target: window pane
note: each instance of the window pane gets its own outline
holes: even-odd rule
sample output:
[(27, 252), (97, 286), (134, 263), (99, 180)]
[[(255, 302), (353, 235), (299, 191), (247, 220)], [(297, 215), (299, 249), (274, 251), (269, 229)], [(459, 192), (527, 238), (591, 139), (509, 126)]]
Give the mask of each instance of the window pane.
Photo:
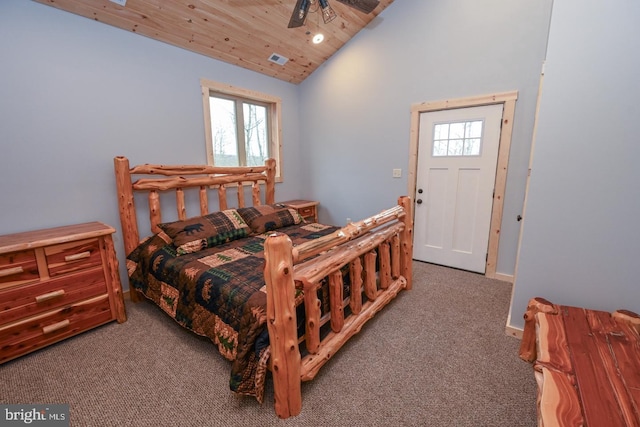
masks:
[(468, 122), (467, 125), (467, 132), (466, 137), (469, 138), (480, 138), (482, 134), (483, 121), (474, 121), (472, 122)]
[(464, 155), (471, 156), (476, 156), (480, 154), (480, 138), (475, 138), (471, 139), (465, 140)]
[(460, 122), (456, 123), (451, 123), (450, 126), (450, 133), (449, 138), (454, 139), (460, 139), (464, 138), (465, 134), (465, 122)]
[(458, 156), (463, 155), (463, 139), (453, 139), (449, 141), (448, 152), (446, 153), (450, 156)]
[(449, 138), (448, 132), (449, 130), (449, 124), (436, 124), (434, 127), (434, 139), (437, 140), (445, 140)]
[(244, 103), (243, 106), (245, 139), (246, 161), (246, 166), (255, 166), (264, 165), (265, 161), (269, 156), (268, 147), (267, 116), (267, 108), (259, 105)]
[(433, 150), (433, 156), (446, 156), (447, 154), (447, 140), (441, 140), (439, 141), (434, 141)]
[(212, 146), (216, 166), (239, 166), (236, 129), (235, 102), (231, 100), (213, 97), (210, 97), (210, 101), (212, 140)]
[(278, 97), (202, 79), (201, 84), (204, 106), (206, 131), (205, 135), (207, 159), (209, 165), (234, 166), (264, 166), (266, 159), (273, 158), (276, 162), (276, 178), (279, 183), (282, 179), (280, 163), (282, 145), (280, 141), (280, 116), (283, 102)]

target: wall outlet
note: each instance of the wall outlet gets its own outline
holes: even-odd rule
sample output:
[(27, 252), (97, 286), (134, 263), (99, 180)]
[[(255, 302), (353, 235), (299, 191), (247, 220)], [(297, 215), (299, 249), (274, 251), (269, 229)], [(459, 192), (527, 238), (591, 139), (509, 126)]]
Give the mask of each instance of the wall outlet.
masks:
[(400, 178), (402, 175), (402, 169), (393, 169), (392, 174), (393, 177), (396, 178)]

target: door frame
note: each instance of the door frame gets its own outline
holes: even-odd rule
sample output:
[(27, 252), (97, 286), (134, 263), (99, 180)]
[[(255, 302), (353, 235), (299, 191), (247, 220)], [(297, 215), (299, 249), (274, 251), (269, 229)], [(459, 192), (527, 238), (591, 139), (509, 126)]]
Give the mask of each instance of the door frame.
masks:
[(518, 95), (518, 91), (512, 91), (465, 98), (460, 98), (429, 102), (416, 103), (411, 106), (411, 121), (408, 180), (408, 194), (415, 200), (418, 160), (420, 114), (437, 111), (498, 104), (503, 104), (502, 124), (500, 134), (492, 212), (486, 263), (485, 276), (512, 282), (514, 277), (507, 275), (503, 275), (496, 272), (500, 232), (503, 213), (505, 190), (515, 110), (515, 105)]

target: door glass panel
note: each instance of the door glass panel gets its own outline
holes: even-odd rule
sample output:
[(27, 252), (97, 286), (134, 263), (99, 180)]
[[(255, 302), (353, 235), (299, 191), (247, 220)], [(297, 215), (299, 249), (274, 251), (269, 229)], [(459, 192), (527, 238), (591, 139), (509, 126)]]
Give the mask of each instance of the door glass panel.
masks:
[(434, 136), (432, 156), (436, 157), (449, 156), (479, 156), (481, 151), (483, 127), (484, 123), (482, 119), (473, 121), (455, 122), (434, 124), (433, 131)]
[(436, 156), (446, 156), (447, 154), (447, 140), (441, 140), (439, 141), (434, 141), (433, 155)]
[(450, 128), (449, 139), (457, 139), (464, 138), (465, 134), (465, 127), (466, 123), (464, 122), (460, 122), (458, 123), (452, 123), (450, 124)]
[(449, 141), (447, 156), (459, 156), (463, 154), (463, 142), (465, 142), (461, 139), (453, 139)]

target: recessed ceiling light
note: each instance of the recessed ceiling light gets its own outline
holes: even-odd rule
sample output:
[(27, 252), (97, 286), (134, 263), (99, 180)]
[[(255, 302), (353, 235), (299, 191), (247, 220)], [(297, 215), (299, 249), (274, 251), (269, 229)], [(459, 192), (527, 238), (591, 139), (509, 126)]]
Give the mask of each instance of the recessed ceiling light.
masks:
[(321, 33), (319, 33), (315, 35), (312, 40), (314, 44), (318, 44), (322, 42), (324, 39), (324, 35)]

